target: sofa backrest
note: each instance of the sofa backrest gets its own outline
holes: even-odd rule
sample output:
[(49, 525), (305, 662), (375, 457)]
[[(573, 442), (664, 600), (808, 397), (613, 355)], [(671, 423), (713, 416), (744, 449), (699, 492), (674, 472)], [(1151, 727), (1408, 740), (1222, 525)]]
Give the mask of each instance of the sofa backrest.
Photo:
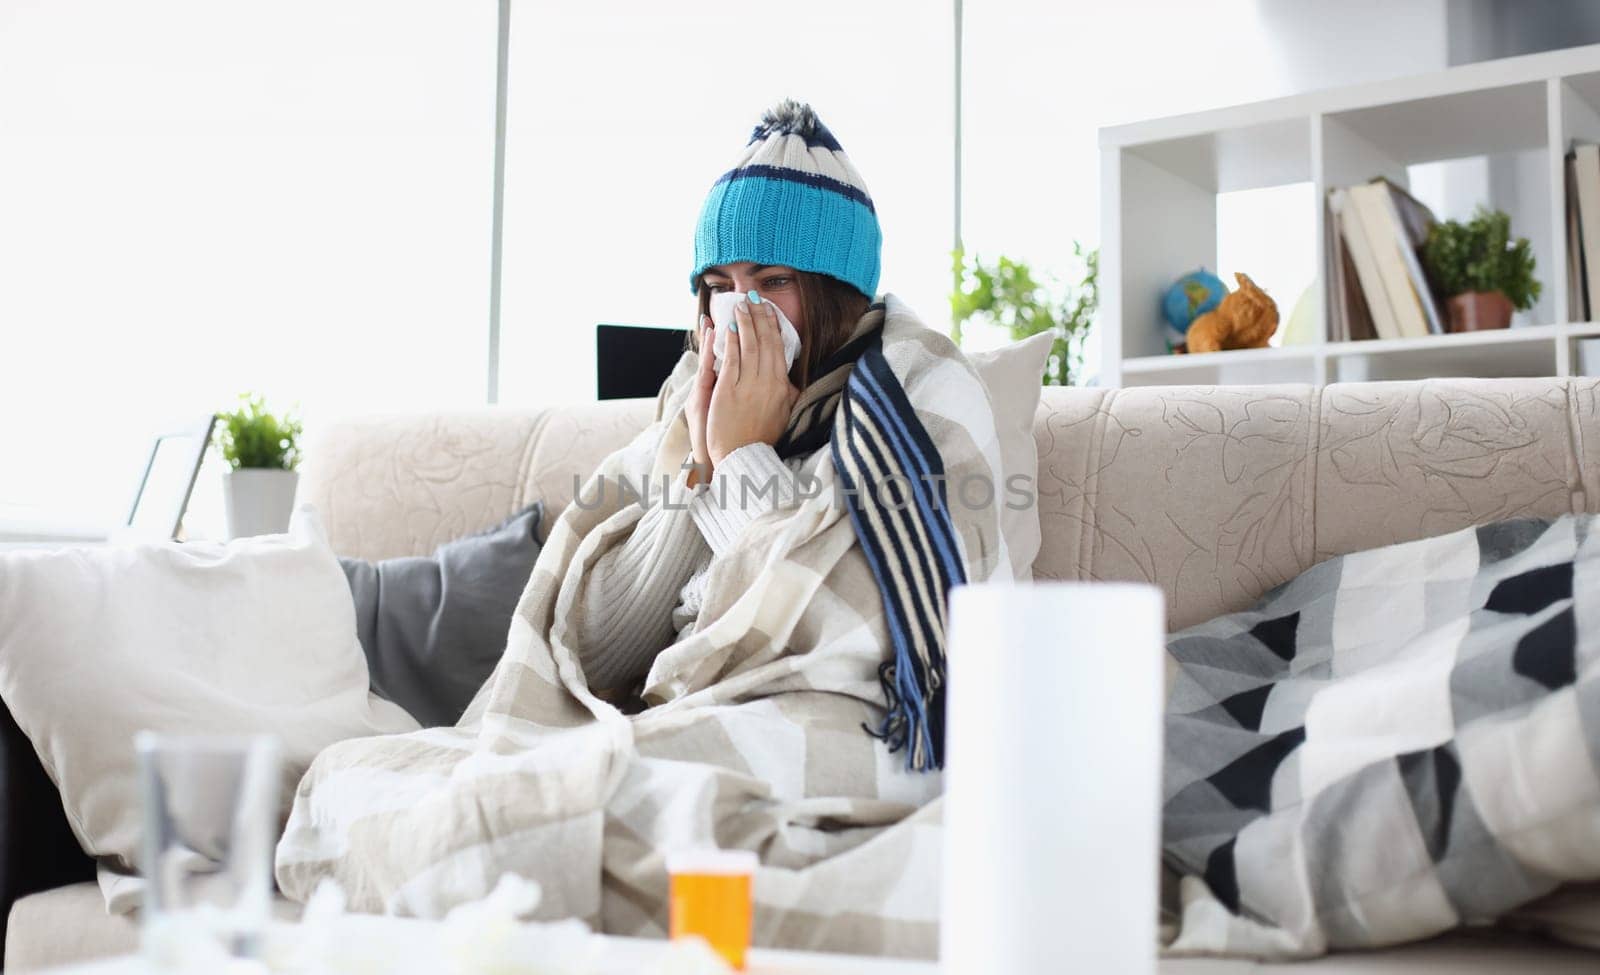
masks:
[[(1168, 595), (1169, 624), (1176, 629), (1249, 605), (1259, 595), (1327, 557), (1496, 520), (1596, 510), (1600, 496), (1600, 379), (1438, 380), (1325, 386), (1155, 387), (1112, 390), (1046, 387), (1034, 425), (1039, 457), (1038, 499), (1043, 541), (1034, 572), (1038, 579), (1142, 580), (1158, 583)], [(551, 518), (570, 501), (576, 483), (648, 422), (654, 400), (623, 400), (541, 410), (487, 409), (458, 413), (368, 418), (336, 424), (309, 444), (302, 499), (320, 507), (335, 551), (371, 559), (429, 552), (443, 541), (487, 527), (531, 501), (543, 499)]]

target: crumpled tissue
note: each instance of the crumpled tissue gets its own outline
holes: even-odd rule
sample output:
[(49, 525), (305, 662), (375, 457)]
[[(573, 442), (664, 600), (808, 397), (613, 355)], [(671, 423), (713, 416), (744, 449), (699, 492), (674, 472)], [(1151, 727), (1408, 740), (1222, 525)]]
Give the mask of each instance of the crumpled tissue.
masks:
[(551, 923), (521, 921), (537, 906), (541, 893), (537, 883), (507, 872), (486, 898), (452, 908), (439, 923), (406, 918), (346, 913), (347, 896), (335, 882), (325, 879), (308, 899), (299, 925), (275, 927), (264, 957), (271, 972), (301, 975), (388, 975), (395, 972), (435, 972), (441, 975), (591, 975), (602, 946), (582, 921), (570, 920)]
[[(714, 359), (713, 368), (719, 373), (730, 335), (727, 326), (735, 320), (735, 308), (738, 303), (748, 301), (747, 292), (719, 292), (710, 299), (710, 312), (714, 328), (712, 347)], [(776, 313), (783, 342), (786, 369), (791, 368), (801, 348), (801, 339), (795, 327), (789, 320), (781, 308), (770, 302), (766, 302)]]
[[(593, 934), (582, 921), (532, 922), (521, 920), (535, 910), (542, 894), (538, 883), (507, 872), (485, 898), (450, 909), (441, 922), (347, 913), (347, 897), (335, 882), (325, 879), (308, 899), (299, 925), (273, 925), (259, 971), (300, 975), (392, 975), (397, 972), (427, 972), (442, 975), (607, 975), (620, 970), (608, 962), (605, 940)], [(702, 941), (663, 942), (650, 964), (628, 968), (643, 975), (726, 975), (732, 969)], [(207, 975), (224, 971), (214, 967)]]

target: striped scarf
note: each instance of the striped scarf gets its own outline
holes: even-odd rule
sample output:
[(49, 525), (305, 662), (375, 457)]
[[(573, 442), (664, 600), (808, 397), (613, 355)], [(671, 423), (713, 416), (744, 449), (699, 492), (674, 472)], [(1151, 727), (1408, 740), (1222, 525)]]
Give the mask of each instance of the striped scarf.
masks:
[(828, 446), (832, 437), (835, 414), (857, 360), (869, 346), (881, 343), (881, 335), (886, 316), (886, 303), (881, 300), (871, 303), (841, 347), (819, 365), (816, 376), (806, 386), (793, 408), (787, 430), (775, 445), (776, 452), (783, 459), (810, 453)]
[(940, 768), (943, 762), (945, 691), (945, 607), (949, 589), (967, 581), (947, 505), (943, 461), (881, 350), (885, 303), (874, 301), (843, 347), (824, 364), (821, 377), (807, 386), (791, 417), (790, 427), (775, 448), (782, 458), (829, 446), (842, 483), (852, 522), (882, 596), (893, 654), (879, 666), (879, 678), (889, 707), (881, 727), (867, 731), (885, 741), (891, 752), (907, 749), (907, 767), (920, 772)]

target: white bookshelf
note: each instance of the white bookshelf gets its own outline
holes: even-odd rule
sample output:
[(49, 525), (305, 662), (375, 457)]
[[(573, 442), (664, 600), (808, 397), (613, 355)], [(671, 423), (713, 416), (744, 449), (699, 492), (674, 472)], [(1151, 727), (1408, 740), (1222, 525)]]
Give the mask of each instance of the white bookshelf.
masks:
[[(1574, 140), (1600, 142), (1600, 44), (1458, 67), (1439, 72), (1102, 129), (1102, 386), (1340, 381), (1465, 376), (1577, 375), (1580, 369), (1579, 342), (1600, 337), (1600, 323), (1574, 321), (1568, 307), (1563, 156)], [(1409, 187), (1408, 166), (1480, 156), (1515, 157), (1517, 181), (1508, 194), (1482, 201), (1511, 212), (1513, 233), (1532, 242), (1543, 293), (1526, 324), (1503, 330), (1399, 340), (1329, 342), (1327, 272), (1329, 245), (1324, 206), (1327, 190), (1382, 176)], [(1181, 356), (1167, 354), (1159, 299), (1172, 280), (1199, 266), (1217, 270), (1218, 194), (1308, 183), (1311, 213), (1296, 215), (1314, 236), (1313, 337), (1307, 344)], [(1298, 294), (1284, 294), (1257, 278), (1277, 301), (1285, 323)]]

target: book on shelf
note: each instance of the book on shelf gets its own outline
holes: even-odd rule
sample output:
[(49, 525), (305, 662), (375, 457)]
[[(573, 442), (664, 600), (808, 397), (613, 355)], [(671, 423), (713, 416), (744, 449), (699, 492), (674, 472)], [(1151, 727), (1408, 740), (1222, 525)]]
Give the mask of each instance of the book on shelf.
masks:
[[(1376, 252), (1363, 220), (1354, 203), (1351, 187), (1331, 191), (1330, 203), (1346, 253), (1354, 270), (1355, 291), (1359, 292), (1370, 315), (1376, 337), (1383, 339), (1393, 339), (1402, 337), (1377, 261)], [(1355, 337), (1348, 322), (1340, 329)], [(1351, 302), (1345, 302), (1348, 317)]]
[(1324, 197), (1324, 251), (1327, 256), (1327, 272), (1324, 292), (1327, 311), (1328, 332), (1327, 339), (1332, 342), (1349, 341), (1346, 285), (1344, 263), (1346, 259), (1331, 192)]
[(1420, 257), (1436, 220), (1432, 211), (1404, 189), (1381, 177), (1375, 184), (1380, 184), (1387, 192), (1384, 199), (1400, 256), (1404, 263), (1412, 291), (1424, 315), (1428, 334), (1444, 334), (1447, 330), (1448, 313), (1426, 273)]
[(1367, 301), (1358, 280), (1358, 273), (1349, 248), (1345, 244), (1339, 221), (1339, 210), (1343, 204), (1343, 190), (1335, 190), (1340, 195), (1337, 209), (1334, 194), (1330, 194), (1327, 204), (1326, 224), (1331, 267), (1328, 289), (1330, 307), (1331, 341), (1343, 342), (1373, 339), (1378, 337)]
[(1564, 167), (1567, 279), (1567, 291), (1569, 315), (1570, 320), (1589, 320), (1590, 301), (1585, 274), (1585, 260), (1579, 214), (1576, 166), (1576, 153), (1570, 150), (1565, 156)]
[[(1391, 339), (1424, 337), (1445, 332), (1445, 312), (1424, 270), (1419, 254), (1435, 221), (1431, 211), (1402, 188), (1381, 176), (1370, 183), (1333, 190), (1329, 201), (1341, 246), (1333, 256), (1332, 278), (1354, 279), (1355, 289), (1343, 284), (1344, 299), (1336, 306), (1340, 318), (1335, 322), (1334, 333), (1358, 341), (1365, 326), (1378, 338)], [(1358, 291), (1363, 303), (1351, 301), (1351, 291)], [(1353, 274), (1343, 270), (1345, 256), (1353, 268)], [(1367, 312), (1368, 322), (1359, 320), (1357, 309)]]
[[(1600, 297), (1600, 253), (1600, 145), (1576, 145), (1573, 154), (1573, 177), (1576, 188), (1577, 231), (1586, 305), (1590, 305)], [(1574, 314), (1569, 317), (1588, 320), (1588, 309), (1581, 315)], [(1572, 206), (1574, 198), (1569, 195), (1568, 206)]]
[(1395, 195), (1393, 184), (1380, 180), (1350, 188), (1351, 195), (1373, 248), (1378, 271), (1382, 277), (1401, 338), (1420, 338), (1434, 333), (1428, 312), (1433, 308), (1431, 290), (1422, 276), (1415, 248), (1426, 239), (1426, 229), (1432, 225), (1431, 214), (1425, 214), (1421, 240), (1413, 241), (1394, 204)]

